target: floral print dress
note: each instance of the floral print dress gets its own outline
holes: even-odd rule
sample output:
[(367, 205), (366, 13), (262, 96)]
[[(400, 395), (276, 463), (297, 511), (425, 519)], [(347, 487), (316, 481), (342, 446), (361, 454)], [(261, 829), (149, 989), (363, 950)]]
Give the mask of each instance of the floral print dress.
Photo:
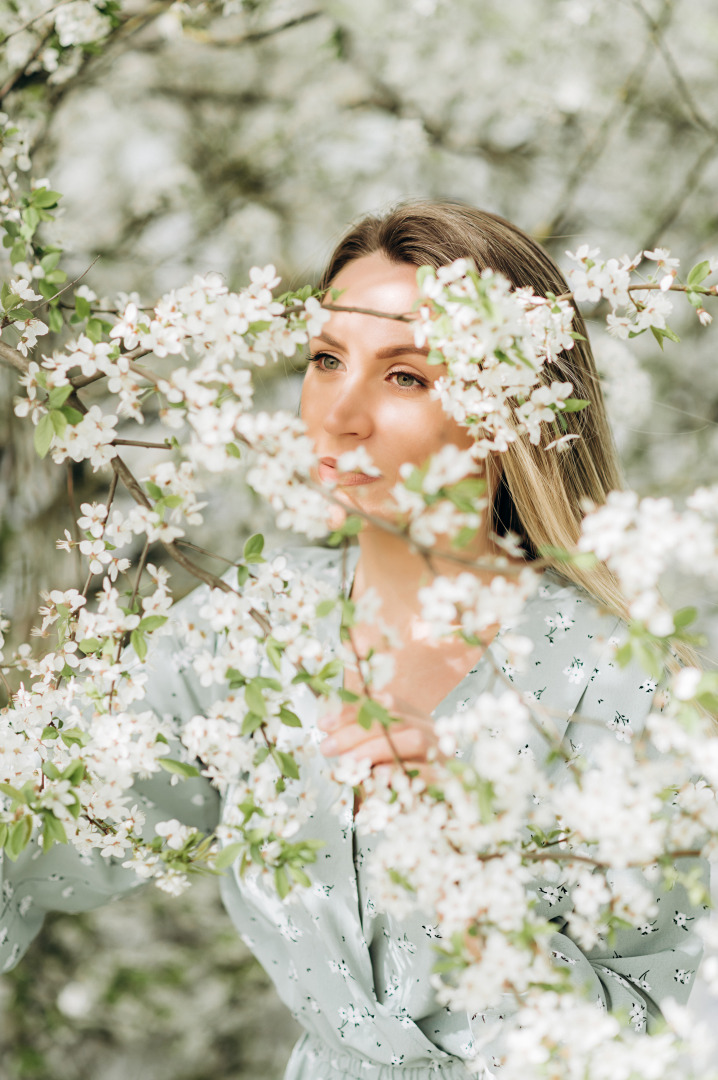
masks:
[[(399, 921), (377, 910), (367, 885), (366, 864), (377, 838), (356, 836), (349, 793), (327, 779), (318, 754), (310, 778), (318, 795), (314, 814), (301, 831), (326, 842), (310, 872), (313, 884), (283, 901), (258, 878), (228, 871), (221, 880), (222, 900), (240, 935), (272, 978), (279, 994), (305, 1030), (290, 1059), (284, 1080), (468, 1080), (465, 1061), (475, 1056), (474, 1044), (501, 1013), (471, 1016), (439, 1007), (430, 984), (438, 930), (429, 917), (416, 914)], [(545, 571), (537, 593), (527, 603), (520, 631), (535, 642), (525, 670), (514, 671), (498, 634), (490, 647), (493, 658), (518, 691), (540, 701), (560, 717), (565, 744), (588, 756), (595, 741), (639, 732), (651, 705), (655, 685), (635, 666), (621, 669), (606, 659), (612, 636), (621, 629), (618, 620), (599, 611), (592, 598), (554, 573)], [(651, 1025), (663, 996), (686, 999), (700, 958), (700, 946), (692, 928), (697, 914), (680, 885), (660, 895), (658, 918), (648, 926), (619, 931), (610, 948), (598, 946), (586, 955), (562, 930), (571, 901), (559, 882), (535, 881), (540, 911), (557, 925), (552, 945), (556, 962), (574, 967), (602, 1007), (625, 1009), (637, 1030)], [(73, 848), (55, 845), (46, 855), (34, 841), (15, 864), (5, 858), (0, 921), (0, 967), (9, 970), (25, 952), (49, 910), (75, 912), (93, 908), (137, 888), (138, 878), (112, 859), (80, 856)], [(211, 831), (222, 817), (222, 804), (215, 789), (202, 777), (174, 785), (165, 774), (135, 785), (147, 817), (146, 834), (150, 836), (155, 822), (173, 817), (196, 828)], [(177, 665), (182, 646), (170, 635), (164, 639), (149, 680), (148, 705), (185, 720), (208, 708), (209, 695), (189, 666)], [(286, 552), (293, 570), (341, 586), (343, 574), (350, 582), (357, 555), (306, 547)], [(437, 717), (467, 707), (484, 691), (503, 691), (494, 668), (485, 656), (434, 711)], [(305, 725), (315, 725), (315, 702), (305, 687), (299, 687), (295, 707)], [(500, 1076), (499, 1048), (492, 1043), (481, 1049), (489, 1074)], [(323, 623), (328, 642), (338, 642), (338, 621), (331, 615)], [(530, 748), (538, 757), (547, 755), (539, 736)], [(581, 715), (604, 721), (604, 725), (580, 725)], [(545, 765), (554, 777), (564, 762)], [(177, 609), (197, 600), (193, 593)]]

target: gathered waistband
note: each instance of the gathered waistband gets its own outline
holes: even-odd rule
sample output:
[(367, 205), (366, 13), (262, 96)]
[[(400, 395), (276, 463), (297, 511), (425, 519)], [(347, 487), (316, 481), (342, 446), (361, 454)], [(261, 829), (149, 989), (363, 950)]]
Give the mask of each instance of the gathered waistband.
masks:
[(486, 1071), (470, 1072), (461, 1060), (455, 1057), (447, 1057), (443, 1060), (427, 1061), (421, 1064), (380, 1064), (347, 1048), (334, 1049), (315, 1036), (306, 1032), (295, 1046), (288, 1064), (284, 1080), (482, 1080), (490, 1075)]

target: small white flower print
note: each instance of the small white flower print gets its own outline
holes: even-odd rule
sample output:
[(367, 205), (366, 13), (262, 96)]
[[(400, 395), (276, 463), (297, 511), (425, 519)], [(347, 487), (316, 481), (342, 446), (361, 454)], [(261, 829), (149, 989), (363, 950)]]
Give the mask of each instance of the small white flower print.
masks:
[(685, 969), (676, 969), (674, 976), (674, 981), (681, 985), (686, 985), (690, 982), (693, 972)]
[(673, 917), (673, 921), (676, 926), (687, 931), (689, 928), (687, 924), (695, 918), (682, 912), (676, 911)]
[(568, 679), (571, 684), (579, 684), (584, 681), (586, 674), (584, 670), (584, 662), (582, 658), (574, 656), (569, 665), (561, 671)]
[(636, 1031), (642, 1031), (646, 1028), (647, 1016), (646, 1004), (637, 1002), (632, 1005), (629, 1016), (630, 1021)]
[(331, 971), (340, 975), (346, 980), (349, 979), (355, 979), (348, 965), (344, 959), (339, 959), (338, 961), (332, 960), (328, 960), (328, 965)]

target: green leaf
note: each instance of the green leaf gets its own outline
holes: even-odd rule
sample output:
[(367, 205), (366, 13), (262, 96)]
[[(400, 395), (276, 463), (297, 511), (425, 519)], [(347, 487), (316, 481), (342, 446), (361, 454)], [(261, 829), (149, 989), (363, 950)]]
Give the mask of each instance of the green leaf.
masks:
[(22, 213), (22, 219), (27, 226), (32, 236), (40, 221), (40, 213), (32, 206), (28, 206)]
[(261, 690), (254, 680), (245, 687), (245, 701), (250, 711), (263, 718), (267, 715), (267, 709), (265, 700)]
[(98, 651), (101, 647), (102, 643), (99, 639), (93, 638), (86, 638), (79, 642), (79, 646), (80, 650), (87, 655), (88, 654)]
[(42, 765), (42, 772), (49, 780), (56, 780), (60, 778), (60, 771), (54, 763), (48, 760), (45, 760)]
[(63, 823), (51, 812), (43, 813), (43, 850), (45, 853), (56, 843), (67, 844), (67, 837)]
[(161, 615), (150, 615), (142, 618), (138, 628), (141, 632), (146, 633), (153, 631), (164, 625), (169, 617)]
[(246, 845), (241, 842), (235, 842), (223, 848), (214, 858), (214, 865), (217, 870), (224, 870), (231, 866), (242, 853)]
[(367, 698), (361, 704), (357, 717), (357, 722), (364, 728), (368, 730), (375, 721), (380, 723), (383, 727), (388, 727), (391, 722), (391, 717), (387, 710), (377, 702), (371, 699)]
[(61, 255), (61, 251), (57, 250), (49, 252), (40, 259), (40, 264), (45, 272), (48, 273), (56, 269), (58, 265)]
[(34, 434), (34, 447), (40, 458), (44, 458), (48, 452), (52, 443), (55, 433), (55, 429), (49, 412), (41, 417), (35, 429)]
[(245, 686), (248, 680), (236, 669), (232, 668), (228, 668), (226, 674), (227, 679), (230, 689), (237, 689)]
[(710, 263), (707, 259), (693, 266), (688, 275), (686, 284), (689, 286), (695, 286), (700, 284), (710, 273)]
[(279, 714), (281, 722), (287, 726), (292, 727), (301, 727), (302, 723), (299, 717), (291, 710), (283, 706), (280, 709)]
[(241, 730), (242, 735), (249, 735), (261, 727), (264, 722), (264, 718), (256, 713), (248, 712), (244, 718)]
[(239, 447), (234, 443), (228, 443), (225, 448), (228, 455), (237, 458), (241, 458), (241, 453)]
[(82, 761), (72, 761), (61, 774), (61, 778), (67, 780), (73, 785), (80, 783), (85, 777), (86, 770)]
[(56, 409), (52, 409), (49, 414), (54, 431), (58, 436), (62, 436), (67, 426), (67, 420), (62, 411)]
[(83, 418), (83, 414), (73, 407), (65, 404), (60, 411), (70, 425), (75, 427)]
[(168, 772), (186, 778), (198, 777), (200, 774), (198, 769), (191, 764), (163, 757), (158, 759), (160, 766)]
[(651, 326), (651, 332), (663, 351), (663, 339), (668, 338), (671, 342), (679, 343), (680, 339), (677, 334), (668, 327), (662, 328)]
[(696, 607), (684, 607), (674, 613), (673, 619), (676, 630), (682, 629), (696, 620), (698, 613)]
[(9, 827), (5, 850), (8, 856), (12, 861), (16, 861), (29, 842), (32, 832), (32, 818), (28, 815), (26, 815)]
[(361, 530), (363, 526), (362, 520), (359, 516), (350, 515), (345, 521), (341, 527), (331, 534), (327, 542), (332, 546), (338, 546), (345, 538), (357, 535)]
[(63, 328), (64, 324), (62, 314), (58, 307), (53, 306), (49, 310), (47, 320), (49, 328), (52, 333), (59, 333)]
[(318, 677), (320, 680), (327, 681), (340, 675), (343, 670), (343, 665), (342, 661), (338, 659), (334, 659), (325, 664), (319, 672)]
[(286, 872), (283, 866), (276, 866), (274, 873), (275, 888), (281, 900), (285, 899), (290, 891), (290, 884), (288, 880)]
[(33, 206), (44, 209), (49, 209), (55, 207), (62, 196), (61, 193), (45, 188), (39, 188), (32, 193), (30, 200)]
[(105, 334), (109, 333), (112, 324), (95, 317), (88, 320), (85, 331), (87, 335), (94, 344), (100, 342)]
[(481, 478), (467, 477), (447, 489), (448, 497), (457, 508), (463, 512), (469, 513), (476, 510), (478, 501), (486, 489), (486, 482)]
[(262, 558), (262, 552), (264, 545), (264, 538), (262, 534), (254, 534), (245, 542), (243, 553), (244, 560), (249, 563), (266, 561)]
[(26, 800), (24, 794), (16, 788), (5, 782), (0, 782), (0, 791), (9, 796), (17, 803), (25, 804)]
[(59, 732), (58, 728), (52, 725), (47, 725), (43, 730), (41, 737), (43, 741), (48, 739), (53, 740), (59, 736)]
[(144, 635), (138, 628), (133, 630), (132, 631), (130, 637), (131, 644), (139, 660), (142, 662), (146, 659), (148, 646)]
[(282, 654), (286, 646), (282, 643), (277, 641), (270, 636), (266, 641), (266, 651), (267, 657), (272, 665), (277, 671), (281, 671), (281, 660)]
[(318, 618), (322, 618), (326, 616), (334, 609), (336, 601), (333, 599), (326, 599), (317, 604), (316, 609), (316, 614)]
[(51, 389), (49, 394), (48, 403), (50, 409), (59, 409), (73, 392), (73, 386), (71, 385), (56, 387)]
[(76, 727), (63, 729), (60, 736), (62, 740), (67, 746), (74, 745), (84, 746), (89, 743), (90, 737), (88, 733), (79, 728)]
[(276, 750), (274, 756), (276, 762), (283, 776), (294, 779), (299, 779), (299, 771), (296, 763), (293, 757), (289, 754), (282, 751)]
[(308, 887), (311, 886), (311, 880), (304, 870), (299, 866), (291, 863), (287, 865), (289, 873), (296, 883), (302, 886)]
[(616, 659), (619, 664), (619, 666), (624, 667), (631, 661), (633, 654), (633, 644), (629, 641), (621, 646), (616, 652)]
[(91, 318), (92, 313), (89, 301), (84, 297), (79, 295), (75, 295), (75, 308), (78, 319), (83, 320)]
[(590, 405), (590, 401), (576, 398), (567, 398), (564, 402), (561, 412), (568, 412), (568, 413), (581, 411)]
[(152, 481), (148, 480), (145, 485), (149, 494), (153, 499), (158, 500), (162, 498), (163, 494), (161, 488), (157, 484)]

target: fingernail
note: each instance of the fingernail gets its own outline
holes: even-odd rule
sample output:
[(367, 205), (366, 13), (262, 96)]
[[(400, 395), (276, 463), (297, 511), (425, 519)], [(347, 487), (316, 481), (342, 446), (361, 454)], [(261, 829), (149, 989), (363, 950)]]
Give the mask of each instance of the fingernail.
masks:
[(336, 753), (337, 746), (334, 738), (328, 737), (321, 742), (320, 747), (321, 751), (326, 755), (332, 755)]

